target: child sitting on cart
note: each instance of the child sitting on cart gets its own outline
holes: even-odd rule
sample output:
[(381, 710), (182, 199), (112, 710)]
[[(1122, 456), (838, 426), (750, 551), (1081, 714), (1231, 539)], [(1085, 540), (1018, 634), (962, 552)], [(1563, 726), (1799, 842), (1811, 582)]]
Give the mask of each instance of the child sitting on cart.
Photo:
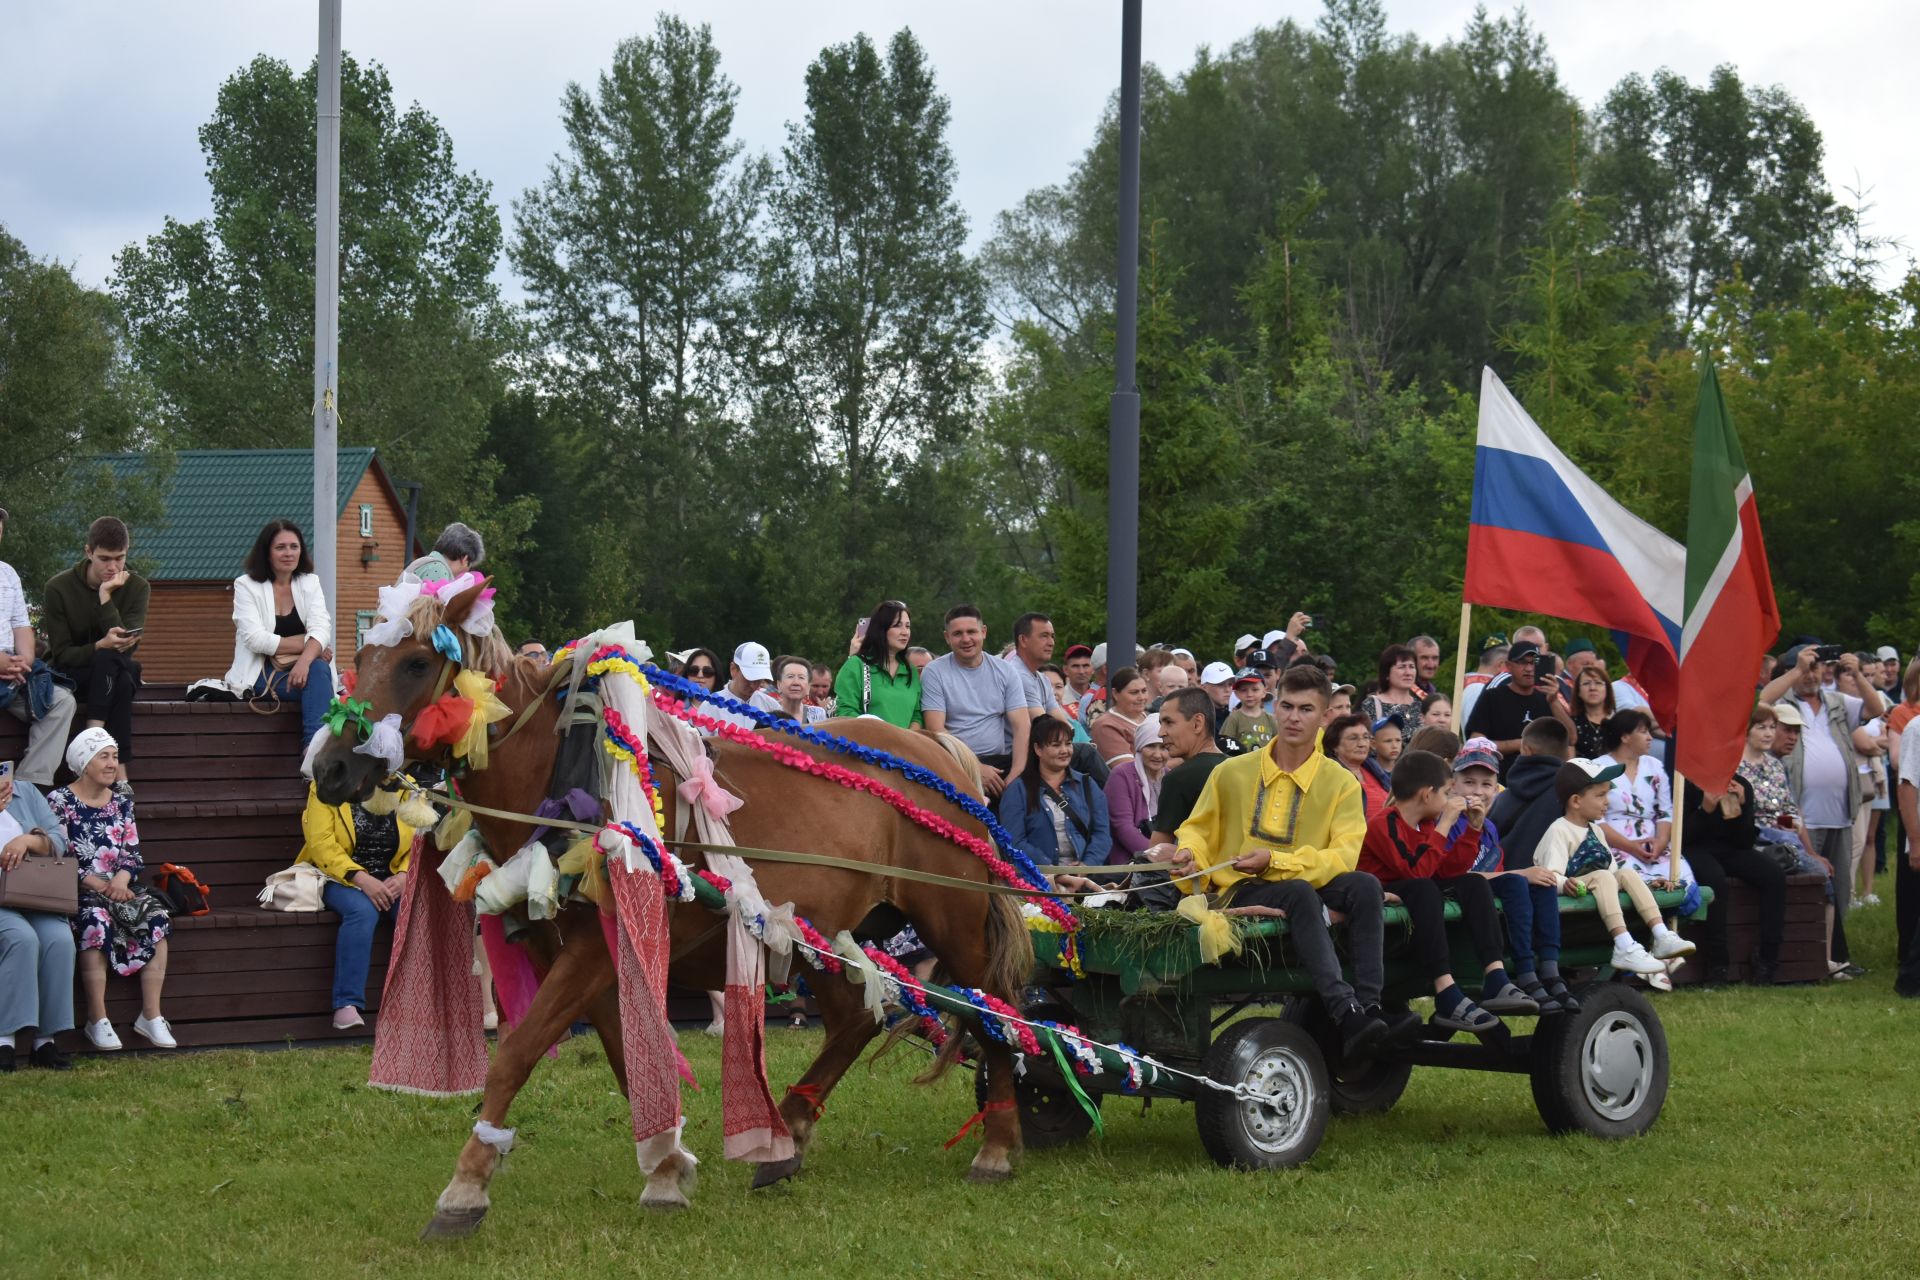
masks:
[(1558, 894), (1553, 873), (1532, 865), (1508, 870), (1501, 834), (1488, 813), (1499, 790), (1497, 774), (1501, 759), (1497, 744), (1483, 736), (1471, 739), (1453, 756), (1454, 791), (1466, 805), (1448, 836), (1450, 843), (1470, 828), (1479, 833), (1479, 848), (1470, 870), (1486, 878), (1502, 909), (1513, 966), (1513, 983), (1535, 1002), (1541, 1015), (1577, 1012), (1580, 1007), (1559, 973), (1560, 936)]
[[(1535, 852), (1535, 864), (1556, 873), (1559, 891), (1571, 895), (1593, 893), (1598, 911), (1615, 944), (1610, 963), (1615, 970), (1650, 975), (1667, 973), (1664, 961), (1692, 953), (1696, 946), (1667, 927), (1651, 891), (1638, 872), (1618, 863), (1594, 826), (1607, 812), (1611, 782), (1624, 772), (1623, 765), (1576, 757), (1562, 766), (1554, 784), (1563, 806), (1563, 817), (1548, 828)], [(1651, 952), (1630, 935), (1618, 898), (1624, 891), (1652, 933)]]
[[(1358, 867), (1379, 879), (1385, 892), (1404, 906), (1410, 918), (1412, 951), (1422, 975), (1433, 984), (1435, 1004), (1434, 1027), (1483, 1035), (1499, 1027), (1499, 1014), (1535, 1014), (1539, 1005), (1510, 980), (1504, 967), (1505, 941), (1490, 881), (1471, 870), (1481, 851), (1481, 829), (1472, 822), (1457, 827), (1469, 804), (1453, 790), (1453, 772), (1442, 757), (1422, 750), (1405, 753), (1394, 766), (1390, 804), (1369, 822)], [(1481, 1001), (1477, 1004), (1454, 979), (1444, 913), (1446, 899), (1458, 902), (1483, 970)]]

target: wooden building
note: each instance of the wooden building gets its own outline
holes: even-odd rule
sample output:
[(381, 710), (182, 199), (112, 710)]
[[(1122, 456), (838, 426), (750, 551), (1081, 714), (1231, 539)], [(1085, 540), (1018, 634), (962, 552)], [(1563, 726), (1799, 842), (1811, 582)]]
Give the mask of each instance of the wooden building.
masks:
[[(233, 658), (232, 586), (261, 528), (273, 517), (292, 518), (311, 534), (313, 470), (311, 450), (181, 450), (167, 485), (162, 523), (131, 528), (133, 562), (151, 581), (151, 604), (139, 656), (148, 683), (183, 683), (224, 675)], [(338, 450), (338, 508), (333, 531), (337, 556), (335, 665), (351, 665), (361, 633), (374, 621), (379, 586), (390, 585), (419, 550), (407, 548), (407, 508), (370, 447)], [(124, 478), (136, 477), (151, 465), (147, 456), (131, 454), (102, 459)]]

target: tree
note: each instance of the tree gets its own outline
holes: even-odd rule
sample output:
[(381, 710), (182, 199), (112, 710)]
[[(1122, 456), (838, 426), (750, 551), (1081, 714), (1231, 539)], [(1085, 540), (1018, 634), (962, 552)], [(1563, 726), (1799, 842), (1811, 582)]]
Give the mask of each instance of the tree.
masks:
[[(426, 480), (422, 507), (430, 525), (463, 517), (503, 546), (524, 527), (530, 512), (490, 502), (499, 463), (480, 455), (487, 413), (504, 389), (505, 361), (518, 341), (490, 277), (500, 249), (500, 227), (486, 182), (457, 168), (450, 138), (424, 107), (396, 108), (385, 70), (343, 56), (341, 94), (340, 426), (343, 442), (376, 446), (391, 473)], [(313, 335), (316, 66), (297, 77), (285, 63), (262, 56), (222, 84), (212, 118), (199, 130), (214, 206), (210, 218), (186, 224), (169, 218), (162, 231), (120, 253), (111, 287), (128, 319), (135, 360), (159, 389), (162, 438), (180, 447), (304, 447), (311, 439)]]
[(23, 243), (0, 227), (0, 459), (4, 460), (9, 519), (0, 555), (16, 569), (31, 594), (52, 574), (78, 558), (85, 527), (92, 517), (109, 512), (135, 522), (150, 522), (160, 515), (155, 486), (148, 482), (121, 484), (105, 468), (87, 464), (88, 456), (146, 447), (152, 400), (151, 389), (125, 359), (125, 331), (118, 309), (107, 295), (79, 284), (63, 264), (34, 258)]
[(1671, 71), (1628, 76), (1609, 94), (1598, 113), (1599, 139), (1590, 172), (1590, 189), (1618, 203), (1617, 236), (1655, 286), (1654, 301), (1661, 312), (1672, 316), (1676, 336), (1689, 334), (1720, 286), (1732, 280), (1736, 269), (1754, 286), (1751, 297), (1760, 306), (1792, 302), (1828, 278), (1834, 264), (1835, 237), (1847, 220), (1823, 179), (1823, 143), (1819, 130), (1798, 102), (1782, 88), (1748, 89), (1731, 66), (1721, 66), (1698, 88)]
[[(824, 50), (807, 71), (806, 121), (792, 124), (769, 200), (771, 231), (756, 293), (756, 391), (761, 405), (779, 405), (779, 416), (816, 436), (830, 489), (812, 494), (815, 516), (840, 529), (832, 561), (848, 568), (871, 555), (879, 511), (913, 487), (912, 477), (929, 456), (956, 448), (970, 426), (981, 372), (977, 352), (987, 330), (983, 279), (965, 254), (966, 220), (953, 194), (955, 164), (945, 137), (949, 110), (916, 39), (905, 29), (891, 39), (884, 59), (866, 35)], [(869, 593), (846, 573), (825, 600), (841, 613), (856, 608)]]
[[(651, 37), (623, 40), (594, 92), (570, 83), (561, 102), (568, 149), (551, 164), (546, 181), (519, 200), (510, 258), (528, 286), (530, 312), (548, 356), (539, 367), (540, 381), (599, 442), (633, 459), (634, 466), (579, 477), (600, 512), (626, 526), (625, 536), (643, 547), (681, 543), (688, 557), (640, 557), (622, 585), (670, 627), (676, 622), (675, 577), (717, 575), (724, 565), (701, 553), (723, 538), (739, 497), (728, 471), (728, 354), (735, 339), (767, 166), (760, 160), (744, 161), (732, 127), (738, 90), (721, 71), (710, 31), (662, 14)], [(572, 508), (552, 512), (554, 526), (578, 526)]]

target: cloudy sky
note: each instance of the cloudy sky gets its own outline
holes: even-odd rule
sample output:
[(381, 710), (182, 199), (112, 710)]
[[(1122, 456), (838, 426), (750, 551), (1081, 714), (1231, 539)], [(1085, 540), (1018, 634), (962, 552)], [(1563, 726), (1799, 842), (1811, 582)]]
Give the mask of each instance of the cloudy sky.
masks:
[[(89, 282), (105, 281), (117, 249), (156, 230), (167, 215), (190, 221), (208, 211), (197, 129), (211, 113), (218, 84), (260, 52), (303, 67), (316, 49), (317, 5), (309, 0), (182, 0), (178, 3), (0, 0), (0, 220), (37, 254), (58, 256)], [(978, 240), (995, 215), (1033, 187), (1059, 180), (1083, 149), (1118, 76), (1118, 0), (975, 0), (967, 5), (879, 0), (706, 0), (677, 10), (712, 27), (728, 73), (741, 88), (737, 128), (750, 149), (773, 150), (803, 109), (802, 72), (821, 47), (865, 30), (877, 38), (910, 24), (927, 49), (951, 105), (960, 194)], [(1832, 187), (1871, 186), (1873, 228), (1920, 250), (1920, 167), (1913, 164), (1912, 51), (1920, 45), (1920, 6), (1873, 0), (1818, 5), (1772, 0), (1542, 0), (1530, 9), (1572, 91), (1590, 105), (1625, 73), (1671, 67), (1698, 82), (1718, 63), (1733, 62), (1749, 81), (1782, 84), (1803, 102), (1824, 132)], [(619, 39), (651, 29), (652, 9), (608, 0), (487, 0), (345, 3), (345, 48), (386, 65), (399, 99), (420, 101), (451, 133), (460, 165), (490, 180), (501, 208), (539, 179), (561, 140), (556, 104), (567, 81), (593, 78)], [(1147, 0), (1145, 56), (1170, 73), (1188, 66), (1197, 45), (1225, 46), (1258, 24), (1317, 17), (1318, 0)], [(1475, 0), (1398, 0), (1390, 4), (1391, 25), (1437, 42), (1464, 29)]]

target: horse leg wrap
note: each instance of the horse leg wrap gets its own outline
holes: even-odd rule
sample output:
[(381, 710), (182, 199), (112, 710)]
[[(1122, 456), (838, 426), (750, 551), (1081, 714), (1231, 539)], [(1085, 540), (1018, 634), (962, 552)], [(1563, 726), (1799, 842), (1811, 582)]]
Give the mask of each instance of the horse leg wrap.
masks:
[(811, 1119), (818, 1121), (824, 1110), (824, 1102), (821, 1088), (817, 1085), (797, 1083), (788, 1087), (787, 1093), (800, 1097), (810, 1106)]
[(476, 1138), (495, 1149), (502, 1158), (512, 1150), (516, 1130), (509, 1128), (499, 1128), (483, 1120), (475, 1122), (473, 1131)]

